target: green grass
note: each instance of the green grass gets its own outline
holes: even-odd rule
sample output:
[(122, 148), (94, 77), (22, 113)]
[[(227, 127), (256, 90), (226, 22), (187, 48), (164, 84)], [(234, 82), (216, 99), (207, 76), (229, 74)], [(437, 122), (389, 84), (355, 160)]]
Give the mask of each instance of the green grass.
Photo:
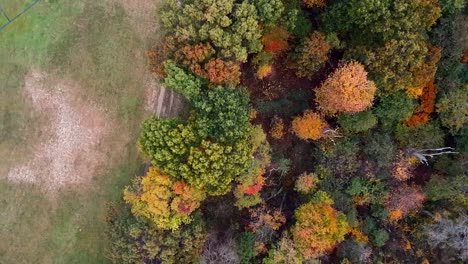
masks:
[[(51, 1), (43, 1), (0, 33), (0, 239), (0, 263), (107, 263), (105, 248), (108, 242), (105, 237), (105, 214), (108, 203), (121, 198), (122, 187), (127, 184), (132, 176), (141, 171), (141, 162), (135, 146), (139, 125), (146, 114), (143, 109), (145, 61), (143, 53), (148, 44), (147, 38), (136, 33), (128, 16), (123, 8), (108, 1), (85, 0), (81, 1)], [(37, 187), (26, 184), (13, 184), (4, 178), (10, 167), (28, 160), (35, 144), (40, 136), (44, 117), (34, 111), (21, 92), (25, 76), (33, 67), (62, 78), (71, 79), (80, 85), (89, 99), (104, 109), (115, 125), (112, 136), (103, 143), (113, 147), (121, 146), (123, 141), (127, 144), (119, 153), (111, 152), (106, 155), (110, 168), (98, 174), (89, 188), (72, 188), (63, 191), (54, 199), (47, 198)], [(21, 6), (22, 2), (0, 0), (4, 2), (14, 2), (18, 5), (8, 7), (12, 10)]]
[(36, 1), (33, 0), (0, 0), (0, 4), (3, 8), (5, 12), (10, 18), (10, 19), (14, 17), (21, 12), (30, 5)]

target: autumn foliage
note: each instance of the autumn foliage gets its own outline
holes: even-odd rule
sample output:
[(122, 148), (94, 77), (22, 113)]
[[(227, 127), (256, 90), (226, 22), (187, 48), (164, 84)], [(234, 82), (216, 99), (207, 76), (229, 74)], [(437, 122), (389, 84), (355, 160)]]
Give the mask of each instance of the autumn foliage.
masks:
[(415, 211), (421, 208), (426, 198), (424, 192), (420, 186), (413, 186), (402, 184), (394, 189), (390, 194), (385, 204), (386, 207), (389, 213), (389, 219), (393, 221), (397, 221), (410, 213)]
[(314, 31), (309, 37), (305, 39), (301, 45), (297, 48), (295, 54), (291, 57), (292, 61), (289, 66), (295, 70), (295, 74), (299, 77), (305, 77), (310, 78), (319, 70), (320, 70), (328, 59), (328, 54), (332, 48), (330, 44), (326, 41), (326, 36), (322, 33), (318, 31)]
[(296, 181), (295, 186), (295, 190), (299, 192), (305, 193), (309, 193), (310, 192), (316, 187), (317, 181), (317, 177), (313, 174), (309, 174), (303, 173), (305, 174), (300, 175)]
[(270, 134), (272, 138), (277, 139), (281, 139), (284, 137), (285, 133), (285, 127), (283, 119), (277, 116), (274, 116), (271, 123)]
[(180, 181), (176, 182), (172, 181), (171, 178), (156, 167), (150, 167), (148, 172), (143, 178), (137, 178), (132, 186), (125, 189), (124, 194), (124, 200), (128, 203), (132, 205), (132, 211), (135, 215), (144, 217), (152, 221), (158, 228), (176, 230), (181, 224), (190, 222), (191, 219), (189, 215), (200, 206), (200, 202), (205, 198), (205, 194), (191, 187), (185, 183)]
[(316, 100), (319, 105), (320, 109), (329, 114), (335, 114), (340, 112), (349, 113), (354, 113), (362, 111), (372, 106), (376, 89), (376, 87), (373, 81), (368, 80), (366, 71), (363, 65), (357, 62), (351, 62), (342, 66), (329, 76), (316, 92)]
[(261, 40), (264, 47), (264, 51), (275, 55), (284, 52), (288, 47), (288, 41), (290, 37), (289, 33), (284, 29), (281, 27), (276, 27), (272, 29), (269, 32), (265, 33)]
[(403, 151), (399, 151), (393, 163), (392, 170), (392, 175), (396, 180), (400, 181), (404, 181), (409, 179), (412, 175), (412, 171), (414, 167), (415, 162), (412, 157), (408, 157)]
[(273, 69), (272, 65), (266, 64), (259, 66), (257, 71), (256, 75), (258, 79), (263, 79), (268, 76), (272, 73)]
[(319, 7), (321, 8), (326, 6), (326, 0), (303, 0), (305, 6), (311, 8), (315, 7)]
[(295, 213), (296, 223), (292, 229), (292, 233), (296, 248), (303, 254), (305, 258), (313, 258), (318, 257), (332, 250), (337, 244), (343, 240), (348, 228), (345, 215), (332, 207), (330, 203), (324, 202), (310, 202), (298, 208)]
[(212, 59), (205, 64), (204, 68), (206, 72), (206, 77), (211, 83), (220, 85), (223, 84), (227, 84), (235, 86), (235, 85), (239, 84), (241, 75), (239, 63), (234, 62), (230, 61), (224, 61), (220, 59)]
[(435, 111), (435, 104), (437, 93), (437, 88), (433, 81), (429, 81), (423, 89), (423, 93), (420, 98), (420, 104), (415, 113), (405, 122), (407, 126), (413, 127), (418, 126), (425, 123), (430, 119), (429, 115)]
[(306, 111), (302, 116), (298, 116), (293, 119), (292, 124), (292, 131), (300, 138), (305, 140), (309, 139), (316, 140), (323, 138), (325, 136), (324, 131), (329, 127), (325, 120), (318, 114), (311, 111)]

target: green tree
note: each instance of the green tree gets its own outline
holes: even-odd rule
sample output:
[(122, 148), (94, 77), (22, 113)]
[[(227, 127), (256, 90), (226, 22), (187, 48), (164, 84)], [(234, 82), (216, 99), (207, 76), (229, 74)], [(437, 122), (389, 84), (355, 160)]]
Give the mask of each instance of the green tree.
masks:
[(468, 122), (468, 85), (464, 85), (457, 89), (453, 89), (448, 92), (439, 99), (437, 106), (437, 111), (439, 114), (440, 119), (443, 125), (448, 128), (452, 134), (459, 134), (467, 126)]
[(323, 17), (323, 21), (326, 29), (331, 32), (335, 31), (346, 35), (350, 41), (357, 41), (364, 44), (371, 45), (374, 43), (382, 43), (395, 38), (404, 39), (403, 33), (423, 33), (431, 27), (437, 21), (441, 14), (441, 11), (437, 1), (433, 0), (416, 0), (412, 1), (402, 0), (338, 0), (328, 8)]
[(107, 233), (110, 243), (108, 256), (113, 263), (126, 263), (133, 264), (156, 263), (170, 264), (187, 263), (198, 263), (206, 238), (205, 224), (200, 215), (196, 215), (193, 222), (187, 225), (181, 226), (178, 230), (172, 231), (164, 231), (153, 227), (150, 222), (142, 218), (138, 218), (131, 214), (130, 209), (124, 205), (116, 205), (111, 207), (107, 219), (109, 226)]
[(218, 86), (207, 91), (200, 100), (195, 101), (193, 105), (194, 109), (194, 115), (190, 120), (200, 137), (205, 138), (210, 138), (216, 141), (232, 143), (236, 141), (247, 137), (250, 128), (249, 117), (249, 113), (251, 109), (248, 96), (246, 94), (244, 89)]
[(198, 100), (202, 89), (201, 89), (203, 84), (202, 80), (180, 68), (173, 62), (167, 60), (165, 64), (165, 70), (166, 76), (161, 83), (179, 93), (191, 101)]
[(380, 123), (387, 127), (395, 125), (402, 122), (407, 119), (411, 116), (416, 106), (416, 101), (408, 97), (405, 93), (400, 91), (392, 94), (380, 97), (380, 101), (374, 109), (374, 111), (379, 120)]
[(370, 79), (374, 80), (380, 91), (392, 93), (398, 90), (403, 90), (413, 85), (415, 81), (415, 73), (423, 63), (429, 51), (426, 43), (420, 34), (407, 34), (401, 39), (392, 39), (388, 41), (382, 46), (375, 48), (370, 48), (361, 47), (349, 50), (346, 56), (363, 62), (366, 66), (369, 72)]
[(355, 133), (364, 132), (369, 130), (377, 125), (377, 117), (370, 111), (366, 111), (353, 114), (340, 114), (338, 117), (338, 122), (340, 126), (344, 130), (349, 133)]
[(176, 0), (168, 0), (162, 10), (160, 16), (163, 28), (166, 34), (175, 37), (176, 45), (180, 45), (193, 43), (208, 42), (217, 50), (217, 57), (224, 59), (228, 59), (245, 62), (248, 54), (260, 51), (262, 47), (260, 40), (262, 33), (259, 23), (258, 13), (254, 5), (246, 1), (239, 2), (232, 0), (221, 1), (209, 0), (202, 0), (186, 1), (180, 2)]
[(264, 23), (266, 25), (274, 25), (283, 14), (284, 10), (284, 6), (282, 1), (280, 0), (254, 0), (253, 2), (257, 9), (259, 14), (260, 21)]

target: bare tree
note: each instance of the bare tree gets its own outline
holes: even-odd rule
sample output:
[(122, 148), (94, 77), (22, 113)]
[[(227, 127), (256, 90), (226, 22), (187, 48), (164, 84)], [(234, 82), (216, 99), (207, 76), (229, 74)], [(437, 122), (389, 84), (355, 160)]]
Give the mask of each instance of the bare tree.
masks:
[(434, 248), (447, 249), (451, 249), (456, 251), (459, 258), (463, 261), (468, 261), (468, 215), (463, 214), (455, 219), (451, 219), (445, 216), (435, 223), (426, 226), (425, 229), (429, 244)]
[(433, 157), (442, 155), (447, 154), (457, 154), (459, 153), (454, 151), (454, 148), (450, 147), (437, 148), (433, 149), (422, 149), (418, 150), (410, 147), (407, 147), (407, 152), (411, 155), (415, 156), (420, 162), (426, 165), (428, 165), (428, 158), (433, 158)]

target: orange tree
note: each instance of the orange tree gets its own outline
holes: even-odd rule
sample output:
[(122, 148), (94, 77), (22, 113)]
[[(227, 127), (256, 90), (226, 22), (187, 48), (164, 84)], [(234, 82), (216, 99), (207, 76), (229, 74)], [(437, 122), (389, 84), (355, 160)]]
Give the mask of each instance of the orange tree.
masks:
[(312, 201), (301, 206), (295, 211), (296, 223), (292, 229), (293, 240), (297, 249), (308, 259), (318, 257), (332, 250), (339, 242), (343, 241), (348, 229), (348, 225), (346, 221), (346, 216), (332, 207), (332, 203), (331, 199), (323, 199), (319, 201)]
[(292, 131), (300, 138), (305, 140), (309, 139), (316, 140), (323, 138), (325, 136), (324, 131), (329, 128), (329, 127), (325, 120), (318, 114), (311, 111), (306, 111), (302, 116), (298, 116), (293, 119), (292, 124)]
[(363, 65), (357, 62), (351, 62), (341, 66), (333, 73), (326, 80), (316, 91), (316, 100), (321, 110), (332, 115), (340, 112), (349, 113), (354, 113), (362, 111), (368, 108), (372, 105), (376, 89), (374, 82), (368, 80), (366, 71)]

